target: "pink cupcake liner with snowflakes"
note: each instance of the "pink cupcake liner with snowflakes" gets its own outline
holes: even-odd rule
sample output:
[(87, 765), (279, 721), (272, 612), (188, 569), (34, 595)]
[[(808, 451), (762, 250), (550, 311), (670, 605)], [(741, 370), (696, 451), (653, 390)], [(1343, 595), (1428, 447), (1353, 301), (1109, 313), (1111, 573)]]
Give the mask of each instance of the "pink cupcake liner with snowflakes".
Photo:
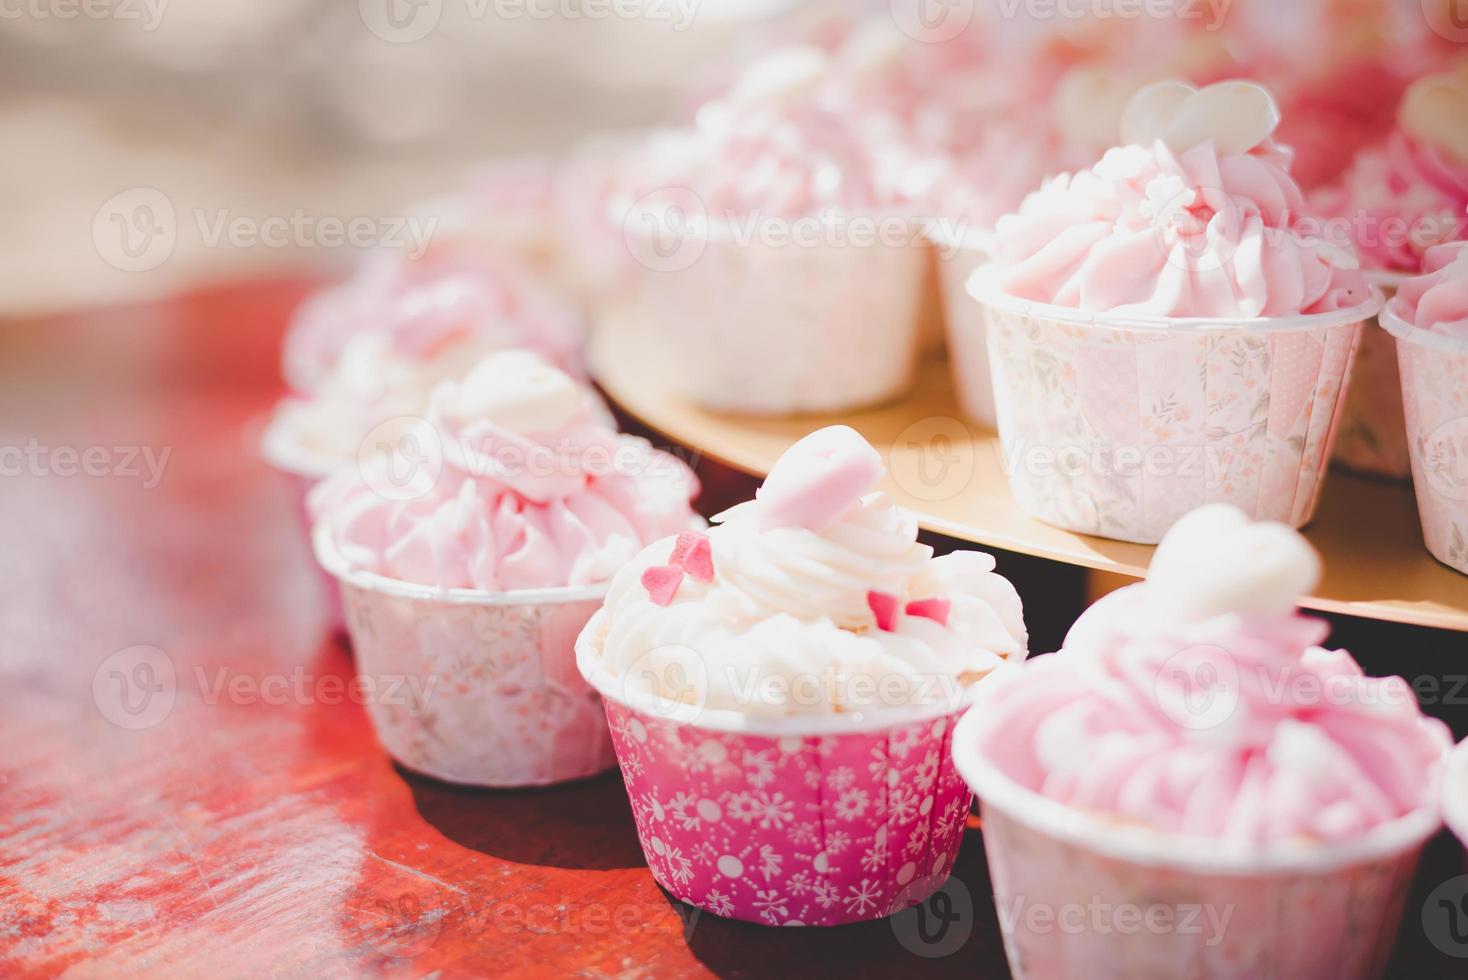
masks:
[(1435, 558), (1458, 571), (1468, 574), (1468, 344), (1413, 328), (1387, 312), (1381, 322), (1397, 339), (1404, 410), (1413, 477), (1425, 546)]
[(956, 714), (843, 733), (766, 735), (720, 730), (636, 710), (607, 697), (606, 714), (643, 849), (654, 878), (679, 900), (720, 916), (773, 925), (836, 925), (879, 918), (927, 899), (949, 875), (963, 836), (972, 796), (952, 765), (950, 745)]
[(1029, 515), (1069, 530), (1121, 540), (1155, 544), (1180, 516), (1206, 503), (1231, 503), (1256, 520), (1275, 520), (1300, 528), (1312, 518), (1330, 455), (1362, 323), (1379, 308), (1379, 301), (1342, 313), (1200, 327), (1153, 325), (1004, 300), (983, 296), (1004, 469), (1017, 499)]

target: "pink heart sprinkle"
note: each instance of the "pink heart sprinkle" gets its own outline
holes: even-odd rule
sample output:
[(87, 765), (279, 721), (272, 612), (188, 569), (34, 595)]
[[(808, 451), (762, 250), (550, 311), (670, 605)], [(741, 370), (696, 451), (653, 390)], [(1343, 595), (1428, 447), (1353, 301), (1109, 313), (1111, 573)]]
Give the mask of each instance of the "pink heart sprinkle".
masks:
[(699, 532), (691, 531), (679, 534), (668, 564), (684, 569), (695, 580), (704, 583), (713, 582), (714, 570), (710, 540), (707, 535)]
[(641, 584), (646, 588), (653, 603), (659, 606), (668, 606), (676, 595), (684, 575), (684, 570), (671, 566), (654, 566), (646, 569), (641, 576)]
[(946, 626), (951, 608), (951, 600), (943, 598), (930, 598), (909, 602), (904, 611), (911, 616), (927, 618)]
[(900, 605), (898, 597), (888, 593), (877, 591), (868, 591), (867, 596), (867, 602), (876, 619), (879, 629), (890, 632), (894, 629)]

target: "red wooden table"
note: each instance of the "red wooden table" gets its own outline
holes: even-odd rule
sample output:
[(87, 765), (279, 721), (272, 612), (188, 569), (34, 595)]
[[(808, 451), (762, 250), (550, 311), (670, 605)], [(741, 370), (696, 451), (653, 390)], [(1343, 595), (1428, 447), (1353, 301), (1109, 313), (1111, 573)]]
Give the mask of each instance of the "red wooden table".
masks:
[[(458, 790), (404, 773), (385, 758), (349, 690), (350, 654), (325, 629), (317, 581), (294, 518), (290, 489), (260, 462), (253, 446), (262, 413), (279, 395), (275, 352), (285, 318), (302, 285), (212, 290), (164, 304), (0, 326), (0, 630), (0, 974), (108, 976), (131, 973), (189, 976), (501, 973), (600, 976), (740, 975), (1005, 977), (1006, 970), (976, 823), (960, 856), (944, 921), (915, 914), (836, 930), (771, 929), (699, 915), (665, 896), (644, 867), (622, 786), (616, 774), (561, 788), (523, 792)], [(1408, 907), (1403, 976), (1463, 976), (1462, 961), (1432, 960), (1420, 933), (1420, 900)], [(1451, 842), (1442, 841), (1434, 866), (1452, 861)]]

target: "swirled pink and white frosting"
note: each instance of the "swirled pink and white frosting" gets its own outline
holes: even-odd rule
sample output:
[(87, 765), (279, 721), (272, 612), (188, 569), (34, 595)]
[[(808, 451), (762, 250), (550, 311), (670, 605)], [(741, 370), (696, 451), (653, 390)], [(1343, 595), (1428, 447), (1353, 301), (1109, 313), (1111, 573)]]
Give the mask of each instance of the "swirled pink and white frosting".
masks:
[[(298, 310), (285, 337), (282, 362), (286, 380), (296, 392), (311, 393), (328, 382), (351, 338), (368, 334), (380, 337), (386, 349), (403, 362), (426, 362), (451, 349), (476, 347), (481, 355), (487, 349), (519, 348), (534, 350), (565, 369), (579, 373), (584, 328), (576, 314), (544, 291), (520, 268), (461, 253), (440, 255), (413, 261), (391, 252), (369, 253), (351, 279), (310, 296)], [(440, 374), (434, 382), (457, 376)]]
[(1347, 221), (1358, 252), (1368, 267), (1385, 271), (1415, 273), (1422, 270), (1426, 252), (1435, 245), (1468, 237), (1468, 135), (1468, 68), (1458, 72), (1420, 79), (1405, 93), (1398, 111), (1398, 124), (1384, 142), (1361, 150), (1338, 186), (1321, 193), (1316, 204), (1325, 213)]
[(1400, 285), (1389, 307), (1392, 313), (1418, 329), (1468, 341), (1468, 242), (1454, 242), (1434, 247), (1425, 254), (1423, 274), (1409, 279)]
[(976, 711), (981, 755), (1025, 789), (1090, 814), (1167, 833), (1253, 845), (1346, 840), (1423, 807), (1434, 807), (1440, 761), (1452, 742), (1445, 724), (1422, 715), (1410, 686), (1400, 678), (1367, 678), (1348, 652), (1321, 648), (1329, 626), (1291, 609), (1301, 589), (1311, 588), (1319, 564), (1301, 537), (1283, 525), (1249, 524), (1242, 513), (1221, 505), (1186, 516), (1159, 548), (1147, 581), (1107, 596), (1078, 620), (1059, 654), (1035, 659), (987, 684)]
[(1134, 97), (1124, 118), (1124, 145), (1110, 150), (1092, 169), (1054, 178), (998, 222), (995, 243), (998, 288), (1015, 297), (1092, 311), (1154, 317), (1212, 317), (1247, 318), (1324, 312), (1360, 305), (1372, 295), (1351, 252), (1308, 234), (1302, 193), (1289, 174), (1289, 153), (1269, 139), (1278, 117), (1271, 98), (1256, 85), (1229, 82), (1199, 90), (1174, 82), (1147, 86)]
[[(718, 516), (707, 535), (688, 535), (651, 544), (614, 578), (605, 606), (584, 630), (579, 645), (604, 683), (631, 692), (697, 701), (700, 706), (762, 716), (824, 714), (959, 701), (965, 687), (1006, 661), (1025, 657), (1027, 637), (1019, 597), (988, 555), (966, 551), (935, 558), (930, 547), (918, 542), (916, 522), (885, 494), (870, 492), (883, 473), (879, 455), (858, 435), (844, 426), (816, 431), (783, 455), (756, 497)], [(693, 682), (691, 692), (676, 689), (684, 680)]]
[(594, 584), (607, 580), (651, 541), (700, 523), (689, 505), (699, 488), (696, 478), (682, 462), (639, 438), (614, 432), (592, 393), (529, 351), (507, 351), (486, 358), (460, 382), (445, 382), (434, 394), (426, 420), (403, 434), (386, 458), (335, 474), (312, 491), (310, 506), (316, 520), (327, 524), (333, 545), (348, 566), (398, 580), (445, 589), (473, 589), (488, 592)]

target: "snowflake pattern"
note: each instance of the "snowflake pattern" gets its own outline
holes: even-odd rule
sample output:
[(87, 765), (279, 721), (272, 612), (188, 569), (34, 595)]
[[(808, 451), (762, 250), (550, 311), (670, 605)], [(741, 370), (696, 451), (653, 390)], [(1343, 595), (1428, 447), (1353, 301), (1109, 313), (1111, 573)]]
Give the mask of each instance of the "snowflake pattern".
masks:
[(611, 731), (643, 849), (654, 877), (680, 900), (719, 915), (770, 924), (832, 925), (880, 916), (914, 880), (947, 875), (962, 839), (971, 795), (950, 761), (951, 718), (906, 724), (883, 731), (836, 736), (771, 738), (709, 731), (667, 719), (637, 715), (620, 704), (607, 703)]

